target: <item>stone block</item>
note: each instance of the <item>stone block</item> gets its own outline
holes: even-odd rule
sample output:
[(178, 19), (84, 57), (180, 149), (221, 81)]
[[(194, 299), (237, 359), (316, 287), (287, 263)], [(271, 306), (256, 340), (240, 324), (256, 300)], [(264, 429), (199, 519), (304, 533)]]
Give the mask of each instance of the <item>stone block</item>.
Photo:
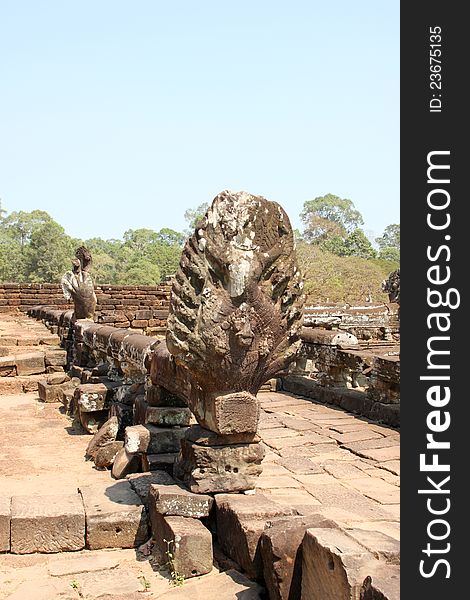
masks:
[(94, 411), (92, 412), (88, 411), (84, 411), (80, 405), (79, 407), (78, 414), (80, 423), (87, 433), (95, 435), (102, 426), (108, 419), (109, 414), (107, 409)]
[(217, 494), (215, 497), (217, 530), (219, 534), (219, 540), (223, 551), (241, 566), (250, 578), (261, 579), (263, 571), (263, 566), (259, 546), (259, 539), (265, 528), (267, 523), (276, 517), (295, 515), (296, 511), (290, 508), (278, 504), (262, 494), (247, 495), (237, 494)]
[(61, 402), (63, 397), (61, 385), (57, 385), (49, 384), (45, 381), (38, 381), (38, 394), (41, 401), (47, 403)]
[(11, 511), (11, 497), (0, 496), (0, 552), (10, 552), (10, 533)]
[[(359, 543), (340, 529), (312, 528), (306, 531), (302, 544), (302, 587), (301, 600), (324, 600), (330, 598), (337, 600), (355, 600), (363, 597), (364, 586), (366, 579), (387, 565), (383, 562), (376, 559)], [(380, 596), (372, 596), (368, 598), (379, 600)]]
[(184, 438), (181, 442), (181, 451), (175, 464), (174, 471), (175, 477), (184, 482), (193, 493), (229, 492), (243, 491), (255, 488), (258, 476), (262, 473), (261, 463), (265, 453), (264, 447), (258, 443), (250, 443), (228, 446), (207, 446), (199, 445)]
[(148, 494), (148, 501), (150, 509), (164, 515), (169, 515), (196, 518), (208, 517), (214, 500), (211, 496), (202, 494), (194, 494), (175, 482), (173, 485), (169, 484), (151, 484)]
[(113, 466), (116, 457), (118, 453), (122, 450), (124, 443), (123, 441), (111, 441), (100, 446), (95, 455), (94, 460), (95, 466), (98, 468), (109, 468)]
[(164, 516), (152, 510), (150, 514), (153, 538), (162, 556), (162, 562), (168, 562), (168, 553), (172, 553), (172, 568), (177, 574), (182, 576), (186, 579), (208, 573), (213, 569), (213, 560), (212, 537), (210, 532), (199, 520), (180, 516)]
[(154, 472), (128, 474), (126, 478), (129, 482), (134, 490), (140, 498), (142, 502), (148, 510), (148, 497), (151, 485), (155, 484), (166, 485), (170, 486), (175, 484), (175, 480), (165, 471), (156, 471)]
[(90, 441), (85, 452), (85, 457), (88, 458), (94, 459), (99, 448), (110, 442), (115, 442), (119, 427), (117, 417), (110, 417), (103, 425)]
[(147, 424), (148, 425), (137, 425), (126, 428), (125, 435), (125, 445), (127, 452), (131, 454), (138, 453), (147, 453), (152, 454), (178, 452), (180, 448), (180, 443), (184, 436), (186, 428), (167, 428), (159, 427)]
[(136, 493), (132, 490), (128, 481), (121, 481), (110, 484), (104, 481), (98, 481), (89, 486), (82, 486), (79, 490), (83, 498), (86, 516), (86, 544), (88, 549), (115, 548), (130, 548), (138, 546), (148, 540), (148, 526), (146, 512), (144, 507)]
[(270, 600), (300, 600), (301, 594), (302, 570), (302, 542), (307, 528), (327, 527), (332, 528), (337, 527), (335, 522), (325, 518), (320, 514), (312, 514), (307, 516), (294, 516), (285, 518), (281, 517), (273, 519), (270, 527), (266, 527), (260, 537), (260, 550), (263, 566), (264, 579), (268, 592)]
[(139, 455), (135, 454), (129, 454), (123, 446), (116, 455), (113, 463), (112, 472), (112, 477), (116, 479), (122, 479), (129, 474), (138, 472), (140, 469), (141, 463)]
[(220, 434), (226, 435), (228, 434), (256, 432), (259, 419), (259, 402), (257, 398), (248, 392), (236, 392), (224, 394), (207, 394), (202, 397), (195, 397), (191, 396), (189, 404), (198, 421), (203, 427)]
[(45, 368), (44, 353), (40, 352), (32, 352), (28, 353), (20, 354), (16, 356), (16, 370), (18, 376), (24, 376), (43, 373), (45, 372)]
[(102, 410), (108, 407), (108, 397), (109, 391), (107, 386), (101, 382), (97, 384), (81, 384), (76, 388), (75, 393), (77, 400), (77, 404), (82, 412), (92, 412)]
[(66, 366), (67, 362), (67, 354), (66, 350), (60, 349), (46, 349), (44, 354), (45, 366)]
[(169, 407), (159, 406), (161, 407), (150, 406), (146, 406), (145, 414), (143, 423), (153, 424), (161, 426), (189, 426), (191, 415), (189, 408)]
[(70, 495), (20, 496), (13, 496), (11, 504), (11, 552), (17, 554), (26, 554), (38, 552), (45, 553), (82, 550), (85, 545), (85, 513), (83, 504), (79, 493)]

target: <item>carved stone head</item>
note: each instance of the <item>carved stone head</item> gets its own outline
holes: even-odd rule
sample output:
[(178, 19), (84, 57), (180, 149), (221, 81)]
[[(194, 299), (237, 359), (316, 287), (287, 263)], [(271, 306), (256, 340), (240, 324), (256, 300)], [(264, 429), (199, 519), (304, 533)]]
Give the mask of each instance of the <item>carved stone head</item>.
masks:
[(287, 367), (294, 358), (298, 347), (304, 298), (302, 294), (303, 283), (295, 261), (293, 232), (287, 215), (278, 204), (248, 193), (224, 191), (217, 196), (185, 246), (172, 289), (167, 336), (167, 347), (177, 360), (188, 368), (197, 383), (206, 394), (246, 391), (255, 394), (263, 383)]

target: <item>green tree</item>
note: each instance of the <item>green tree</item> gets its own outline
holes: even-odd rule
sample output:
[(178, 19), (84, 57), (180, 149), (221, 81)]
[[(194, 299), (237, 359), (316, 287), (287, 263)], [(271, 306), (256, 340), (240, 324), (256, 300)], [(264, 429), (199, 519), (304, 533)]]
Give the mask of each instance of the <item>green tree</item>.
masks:
[(209, 208), (209, 204), (206, 202), (202, 203), (194, 209), (187, 209), (184, 214), (184, 217), (188, 224), (188, 235), (192, 235), (193, 232), (198, 222), (205, 214)]
[(35, 210), (29, 213), (23, 211), (13, 212), (8, 215), (3, 217), (0, 222), (0, 280), (15, 282), (22, 282), (31, 280), (33, 266), (34, 250), (31, 246), (31, 241), (35, 232), (46, 224), (55, 223), (47, 212), (39, 210)]
[(328, 194), (305, 202), (302, 212), (300, 216), (305, 225), (304, 236), (307, 241), (314, 243), (320, 243), (329, 238), (337, 236), (344, 237), (364, 223), (362, 215), (355, 207), (351, 200), (341, 198), (332, 194)]
[(305, 291), (308, 297), (307, 302), (313, 304), (321, 302), (335, 302), (364, 303), (370, 296), (373, 301), (384, 302), (386, 298), (381, 289), (381, 283), (393, 269), (393, 263), (372, 259), (366, 259), (355, 256), (339, 256), (325, 250), (320, 246), (299, 241), (297, 248), (297, 256), (300, 269), (304, 273)]
[(74, 240), (65, 234), (64, 228), (51, 219), (34, 228), (31, 237), (28, 250), (29, 257), (28, 272), (29, 280), (35, 282), (59, 282), (65, 271), (70, 270), (71, 266), (71, 260), (74, 255), (77, 240)]
[(117, 283), (127, 285), (156, 285), (160, 283), (161, 277), (160, 270), (156, 264), (142, 257), (134, 256), (125, 269), (117, 273)]
[(385, 260), (400, 261), (400, 224), (391, 224), (386, 227), (382, 236), (375, 239), (379, 247), (379, 257)]

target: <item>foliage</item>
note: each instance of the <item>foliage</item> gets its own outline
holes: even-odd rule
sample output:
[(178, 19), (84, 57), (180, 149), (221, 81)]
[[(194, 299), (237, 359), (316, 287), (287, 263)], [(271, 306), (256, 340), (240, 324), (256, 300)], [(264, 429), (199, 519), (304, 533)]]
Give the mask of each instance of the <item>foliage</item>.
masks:
[(299, 242), (297, 246), (297, 254), (299, 266), (305, 277), (305, 292), (311, 303), (326, 302), (347, 302), (351, 303), (364, 302), (368, 299), (378, 302), (386, 302), (387, 300), (381, 289), (381, 283), (396, 267), (396, 263), (375, 259), (371, 260), (354, 256), (339, 256), (327, 251), (316, 245)]
[(356, 229), (345, 237), (335, 236), (326, 240), (320, 244), (321, 248), (339, 256), (356, 256), (361, 258), (370, 259), (376, 257), (376, 253), (367, 237), (361, 229)]
[(320, 243), (332, 237), (344, 237), (358, 227), (364, 223), (362, 215), (355, 207), (351, 200), (341, 198), (332, 194), (328, 194), (305, 202), (302, 212), (300, 216), (305, 225), (304, 234), (305, 240), (314, 243)]
[(167, 539), (162, 540), (166, 543), (167, 549), (165, 553), (167, 560), (165, 567), (169, 569), (168, 570), (170, 574), (171, 579), (170, 583), (171, 583), (175, 586), (179, 587), (183, 585), (185, 580), (185, 576), (177, 571), (172, 550), (173, 545), (175, 544), (175, 540), (168, 541)]
[(194, 209), (187, 209), (184, 214), (184, 217), (188, 224), (188, 235), (192, 234), (198, 222), (205, 214), (209, 207), (208, 203), (204, 202)]
[(14, 212), (9, 215), (0, 207), (0, 281), (23, 282), (59, 282), (64, 272), (70, 269), (75, 250), (82, 243), (91, 251), (93, 258), (91, 273), (96, 283), (106, 284), (154, 285), (175, 273), (180, 259), (184, 235), (169, 228), (163, 228), (157, 232), (145, 228), (125, 231), (124, 240), (93, 238), (85, 241), (75, 240), (66, 234), (63, 228), (44, 211)]
[(400, 224), (390, 224), (385, 229), (383, 235), (375, 240), (379, 247), (379, 256), (384, 259), (389, 260), (399, 261), (400, 257)]

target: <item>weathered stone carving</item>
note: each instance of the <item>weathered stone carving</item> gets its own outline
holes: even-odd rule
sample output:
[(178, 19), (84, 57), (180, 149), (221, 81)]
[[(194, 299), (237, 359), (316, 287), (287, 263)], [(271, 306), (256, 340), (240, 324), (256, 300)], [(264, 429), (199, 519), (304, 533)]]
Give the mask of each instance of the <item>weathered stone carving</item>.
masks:
[(400, 305), (400, 269), (397, 269), (389, 274), (388, 278), (382, 282), (382, 289), (384, 293), (388, 293), (390, 303), (394, 302)]
[(218, 195), (186, 244), (172, 289), (167, 337), (168, 348), (178, 361), (188, 368), (195, 383), (190, 404), (197, 418), (204, 418), (204, 406), (214, 403), (214, 398), (234, 394), (243, 397), (256, 394), (262, 384), (287, 367), (294, 359), (299, 343), (303, 302), (302, 288), (303, 284), (295, 262), (293, 233), (287, 215), (279, 205), (264, 198), (243, 192), (234, 193), (225, 191)]
[(72, 270), (65, 273), (61, 281), (64, 297), (68, 300), (72, 300), (74, 304), (74, 315), (76, 319), (88, 319), (93, 320), (97, 301), (91, 276), (88, 271), (92, 261), (92, 256), (86, 247), (80, 246), (75, 253), (75, 258), (72, 262)]
[(299, 345), (304, 297), (302, 293), (303, 283), (295, 261), (293, 232), (286, 214), (278, 204), (248, 193), (224, 191), (216, 197), (185, 246), (172, 289), (166, 342), (177, 366), (188, 374), (189, 388), (185, 395), (200, 426), (221, 436), (206, 447), (199, 440), (187, 435), (175, 469), (176, 475), (185, 481), (193, 491), (238, 491), (254, 487), (264, 453), (256, 441), (239, 442), (240, 434), (256, 433), (260, 409), (255, 395), (263, 383), (286, 369), (294, 359)]

